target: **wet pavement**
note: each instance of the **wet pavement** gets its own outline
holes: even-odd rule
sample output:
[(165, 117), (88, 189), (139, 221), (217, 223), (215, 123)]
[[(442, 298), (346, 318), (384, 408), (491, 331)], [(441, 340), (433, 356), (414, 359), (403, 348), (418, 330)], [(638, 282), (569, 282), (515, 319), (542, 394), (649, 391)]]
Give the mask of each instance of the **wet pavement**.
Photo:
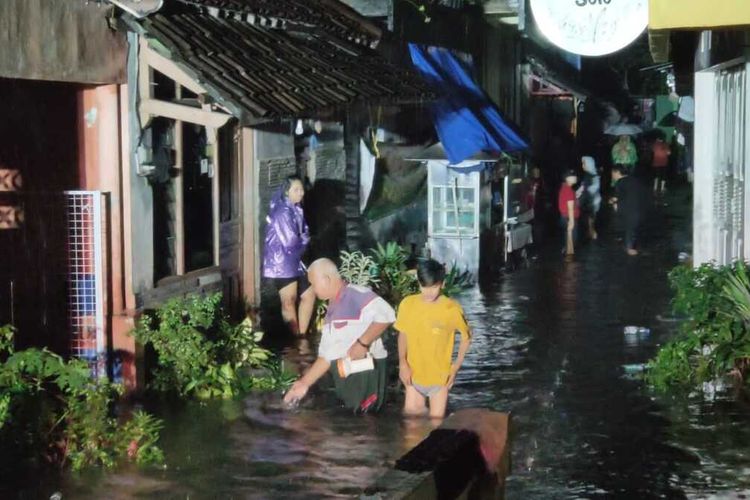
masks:
[[(652, 227), (640, 257), (627, 257), (612, 233), (580, 249), (574, 262), (563, 262), (552, 249), (525, 268), (506, 274), (489, 284), (466, 291), (460, 298), (476, 336), (451, 396), (450, 408), (483, 407), (512, 413), (512, 474), (507, 483), (507, 499), (600, 498), (743, 498), (737, 492), (750, 488), (750, 406), (739, 396), (725, 392), (714, 393), (710, 387), (688, 396), (652, 394), (630, 371), (649, 359), (677, 325), (668, 321), (670, 293), (665, 275), (690, 243), (690, 222), (684, 193), (680, 192), (652, 215)], [(374, 492), (367, 488), (430, 430), (428, 424), (399, 417), (399, 392), (394, 388), (390, 406), (381, 416), (355, 417), (331, 407), (330, 395), (320, 391), (295, 412), (280, 411), (277, 394), (236, 401), (153, 408), (167, 421), (162, 440), (168, 463), (166, 470), (126, 469), (107, 474), (97, 472), (53, 478), (29, 485), (19, 497), (44, 498), (59, 490), (65, 498), (355, 498), (364, 493), (386, 499), (389, 491)], [(289, 362), (309, 362), (313, 354), (292, 348), (285, 350)], [(625, 325), (649, 326), (650, 333), (623, 335)]]

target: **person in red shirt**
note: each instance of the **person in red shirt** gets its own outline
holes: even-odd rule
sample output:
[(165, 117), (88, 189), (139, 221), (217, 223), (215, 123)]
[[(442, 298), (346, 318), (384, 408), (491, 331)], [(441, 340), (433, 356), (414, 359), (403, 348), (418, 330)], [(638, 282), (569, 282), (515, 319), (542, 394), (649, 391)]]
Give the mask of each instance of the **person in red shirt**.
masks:
[(652, 145), (652, 164), (654, 175), (654, 187), (653, 185), (654, 194), (663, 194), (665, 190), (665, 186), (668, 162), (671, 152), (669, 146), (661, 138), (657, 138)]
[(580, 214), (580, 209), (576, 193), (573, 188), (578, 180), (576, 171), (570, 170), (565, 173), (564, 180), (559, 191), (558, 198), (558, 207), (564, 232), (564, 242), (563, 253), (568, 256), (573, 256), (575, 249), (576, 231)]

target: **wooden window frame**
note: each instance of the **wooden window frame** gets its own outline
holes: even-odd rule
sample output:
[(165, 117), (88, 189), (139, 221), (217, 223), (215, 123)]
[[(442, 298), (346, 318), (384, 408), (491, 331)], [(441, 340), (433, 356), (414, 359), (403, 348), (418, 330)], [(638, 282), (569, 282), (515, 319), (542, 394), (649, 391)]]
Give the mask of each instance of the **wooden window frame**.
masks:
[[(166, 277), (155, 283), (155, 287), (173, 283), (181, 278), (190, 279), (196, 275), (219, 273), (220, 253), (220, 230), (219, 197), (220, 196), (218, 130), (231, 119), (232, 115), (210, 104), (204, 104), (199, 108), (180, 104), (181, 89), (184, 88), (200, 96), (208, 94), (206, 89), (187, 74), (182, 68), (150, 46), (147, 37), (141, 36), (139, 42), (139, 73), (138, 82), (140, 99), (138, 112), (142, 129), (156, 116), (174, 120), (175, 167), (182, 171), (183, 157), (183, 146), (182, 127), (183, 123), (190, 123), (205, 127), (207, 142), (212, 151), (210, 174), (212, 181), (213, 255), (213, 265), (186, 273), (185, 264), (183, 175), (174, 177), (175, 201), (175, 275)], [(154, 71), (158, 71), (173, 81), (176, 89), (176, 103), (154, 98), (152, 86)]]

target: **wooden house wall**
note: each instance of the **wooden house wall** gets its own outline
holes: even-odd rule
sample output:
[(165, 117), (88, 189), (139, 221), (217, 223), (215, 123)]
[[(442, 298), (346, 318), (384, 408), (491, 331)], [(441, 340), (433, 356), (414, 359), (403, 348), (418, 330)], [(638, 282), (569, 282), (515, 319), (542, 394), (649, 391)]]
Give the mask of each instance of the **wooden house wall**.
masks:
[(124, 35), (110, 29), (107, 22), (107, 15), (110, 9), (96, 3), (82, 0), (1, 0), (0, 5), (0, 77), (66, 82), (92, 83), (125, 83), (126, 44)]
[(0, 79), (0, 107), (3, 111), (0, 121), (0, 168), (18, 170), (23, 182), (20, 191), (0, 193), (0, 205), (23, 207), (24, 221), (16, 229), (0, 229), (0, 324), (14, 323), (19, 330), (18, 347), (43, 346), (64, 353), (68, 346), (67, 329), (67, 290), (64, 271), (66, 262), (66, 227), (64, 201), (60, 191), (78, 188), (77, 154), (77, 87), (68, 85)]

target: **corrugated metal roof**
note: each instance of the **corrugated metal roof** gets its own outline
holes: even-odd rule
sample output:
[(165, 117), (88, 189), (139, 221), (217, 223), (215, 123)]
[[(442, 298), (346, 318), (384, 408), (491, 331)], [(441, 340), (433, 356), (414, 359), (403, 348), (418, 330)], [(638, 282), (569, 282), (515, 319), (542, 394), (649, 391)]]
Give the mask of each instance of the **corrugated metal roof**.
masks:
[[(294, 23), (282, 25), (258, 18), (260, 11), (254, 12), (256, 23), (248, 22), (247, 18), (220, 13), (209, 13), (202, 9), (182, 8), (170, 12), (165, 10), (144, 19), (125, 18), (129, 27), (146, 35), (157, 50), (168, 50), (167, 56), (190, 74), (221, 104), (246, 123), (278, 117), (313, 116), (316, 112), (346, 105), (358, 100), (373, 103), (417, 102), (431, 98), (431, 92), (416, 73), (392, 65), (372, 49), (332, 35), (333, 28), (323, 29), (324, 19), (301, 24), (302, 14), (296, 15)], [(241, 3), (246, 6), (256, 3), (267, 4), (267, 0), (189, 0), (193, 3), (216, 6), (220, 4)], [(276, 10), (284, 4), (301, 5), (297, 0), (274, 0)]]

